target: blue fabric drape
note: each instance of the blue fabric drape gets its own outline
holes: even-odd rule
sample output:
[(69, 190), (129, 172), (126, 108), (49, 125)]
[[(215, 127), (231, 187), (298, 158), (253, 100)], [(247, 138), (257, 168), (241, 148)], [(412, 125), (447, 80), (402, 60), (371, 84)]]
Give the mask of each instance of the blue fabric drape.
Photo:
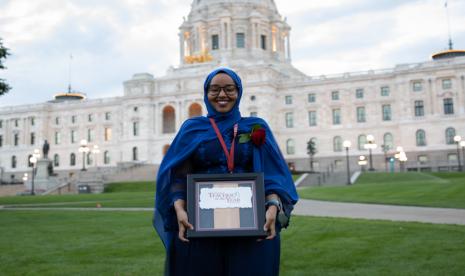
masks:
[[(178, 234), (173, 232), (177, 224), (176, 216), (171, 203), (170, 190), (172, 170), (187, 160), (201, 142), (218, 139), (211, 125), (208, 118), (214, 118), (221, 133), (231, 128), (236, 122), (239, 126), (239, 133), (250, 133), (253, 126), (258, 124), (265, 128), (266, 136), (264, 145), (254, 147), (254, 172), (264, 172), (265, 192), (269, 193), (273, 192), (278, 194), (282, 200), (285, 211), (289, 216), (298, 197), (290, 172), (268, 125), (264, 120), (254, 117), (248, 117), (242, 118), (238, 108), (242, 94), (242, 84), (238, 75), (232, 70), (225, 68), (218, 68), (208, 75), (204, 84), (204, 101), (208, 112), (207, 117), (195, 117), (185, 121), (173, 141), (160, 166), (156, 183), (155, 210), (153, 223), (165, 247), (169, 251), (173, 235)], [(219, 73), (228, 74), (236, 84), (238, 92), (237, 100), (231, 111), (224, 113), (217, 112), (208, 100), (207, 93), (211, 80)]]

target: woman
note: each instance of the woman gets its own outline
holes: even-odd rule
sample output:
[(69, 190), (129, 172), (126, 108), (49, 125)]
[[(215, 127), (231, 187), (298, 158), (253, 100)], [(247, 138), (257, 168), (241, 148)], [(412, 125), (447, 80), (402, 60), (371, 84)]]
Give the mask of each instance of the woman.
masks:
[[(253, 117), (241, 117), (239, 105), (242, 94), (242, 85), (239, 76), (228, 68), (219, 68), (208, 75), (204, 84), (204, 100), (208, 113), (207, 117), (197, 117), (187, 120), (182, 126), (163, 160), (158, 173), (154, 225), (166, 248), (165, 275), (279, 275), (280, 241), (279, 232), (282, 225), (276, 220), (279, 209), (288, 217), (298, 199), (291, 175), (268, 125), (262, 119)], [(230, 172), (236, 173), (253, 172), (264, 172), (264, 178), (267, 207), (264, 229), (268, 234), (265, 240), (259, 241), (254, 238), (218, 238), (186, 239), (185, 235), (186, 229), (192, 227), (187, 218), (186, 207), (186, 174), (191, 173), (227, 173)], [(232, 152), (233, 159), (228, 157), (228, 152)], [(256, 130), (256, 125), (260, 125), (260, 129)]]

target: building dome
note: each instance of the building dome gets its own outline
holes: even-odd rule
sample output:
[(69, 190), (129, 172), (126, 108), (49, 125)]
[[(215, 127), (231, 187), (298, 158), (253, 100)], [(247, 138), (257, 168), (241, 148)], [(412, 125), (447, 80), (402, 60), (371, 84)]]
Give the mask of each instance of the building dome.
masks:
[(217, 4), (229, 5), (232, 4), (246, 4), (263, 7), (267, 7), (268, 8), (276, 11), (277, 9), (274, 0), (194, 0), (191, 6), (193, 11), (194, 10), (199, 9), (205, 7)]

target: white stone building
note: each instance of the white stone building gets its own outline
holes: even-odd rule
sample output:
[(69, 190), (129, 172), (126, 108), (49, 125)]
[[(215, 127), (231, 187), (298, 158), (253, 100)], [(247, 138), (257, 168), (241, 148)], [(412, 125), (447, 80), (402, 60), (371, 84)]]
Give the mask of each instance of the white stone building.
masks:
[(54, 162), (56, 172), (67, 172), (81, 169), (83, 157), (78, 151), (81, 139), (87, 139), (90, 145), (98, 145), (100, 154), (89, 153), (87, 165), (103, 167), (114, 167), (121, 162), (160, 163), (164, 153), (183, 121), (189, 117), (207, 113), (203, 104), (202, 87), (206, 75), (219, 65), (235, 69), (243, 79), (244, 87), (241, 110), (243, 116), (260, 116), (270, 124), (288, 162), (297, 170), (309, 170), (307, 142), (313, 138), (319, 151), (315, 156), (315, 169), (323, 170), (342, 168), (346, 156), (341, 141), (349, 140), (353, 143), (349, 152), (351, 165), (355, 168), (359, 155), (368, 155), (363, 146), (366, 142), (366, 135), (373, 135), (377, 144), (390, 146), (385, 154), (380, 146), (373, 150), (375, 168), (383, 170), (385, 157), (393, 156), (396, 146), (402, 146), (408, 158), (407, 168), (446, 169), (456, 165), (457, 151), (452, 138), (456, 134), (465, 136), (465, 58), (462, 51), (448, 51), (439, 55), (437, 59), (420, 63), (399, 65), (392, 69), (341, 74), (336, 76), (309, 77), (296, 69), (291, 65), (290, 27), (279, 13), (273, 0), (193, 0), (191, 12), (179, 28), (180, 65), (169, 69), (165, 76), (155, 77), (148, 73), (136, 74), (129, 80), (124, 82), (124, 93), (122, 97), (87, 99), (78, 94), (61, 94), (55, 100), (45, 103), (0, 108), (0, 165), (3, 169), (3, 179), (7, 180), (14, 174), (19, 175), (28, 170), (28, 156), (47, 139), (51, 146), (49, 156)]

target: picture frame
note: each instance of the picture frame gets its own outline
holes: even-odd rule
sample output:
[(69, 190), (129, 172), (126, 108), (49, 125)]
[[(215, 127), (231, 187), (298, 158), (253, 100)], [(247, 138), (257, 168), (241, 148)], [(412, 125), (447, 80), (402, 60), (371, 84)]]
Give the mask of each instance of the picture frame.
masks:
[(193, 230), (187, 229), (187, 238), (218, 237), (264, 237), (268, 234), (262, 229), (265, 223), (265, 203), (264, 180), (262, 173), (239, 173), (237, 174), (189, 174), (187, 177), (187, 209), (189, 222), (194, 226)]

